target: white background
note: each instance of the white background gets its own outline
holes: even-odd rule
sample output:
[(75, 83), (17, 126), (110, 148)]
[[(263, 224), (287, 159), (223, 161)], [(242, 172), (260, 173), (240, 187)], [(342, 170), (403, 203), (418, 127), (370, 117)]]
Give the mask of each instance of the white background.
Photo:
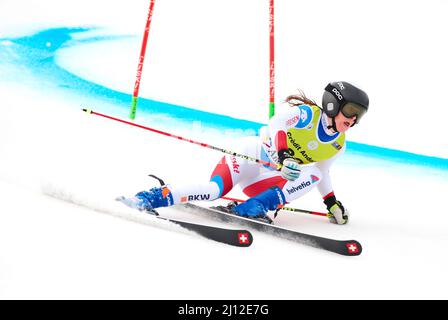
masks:
[[(249, 249), (231, 248), (170, 230), (177, 229), (118, 206), (109, 199), (119, 194), (131, 194), (150, 186), (145, 174), (155, 171), (172, 183), (187, 183), (206, 179), (220, 155), (176, 141), (158, 137), (80, 114), (77, 98), (56, 90), (47, 93), (39, 88), (39, 78), (16, 66), (2, 67), (0, 90), (1, 107), (0, 130), (0, 195), (0, 298), (241, 298), (250, 299), (439, 298), (445, 298), (447, 226), (442, 198), (446, 189), (446, 172), (425, 167), (399, 165), (372, 158), (345, 158), (332, 171), (334, 186), (339, 198), (352, 212), (351, 224), (340, 228), (314, 217), (282, 215), (277, 223), (306, 232), (337, 238), (355, 238), (363, 243), (365, 251), (359, 258), (347, 258), (255, 233), (255, 244)], [(351, 1), (276, 1), (277, 104), (298, 87), (318, 101), (325, 83), (335, 80), (351, 81), (366, 89), (371, 99), (371, 110), (360, 125), (349, 133), (350, 140), (447, 158), (447, 145), (444, 136), (445, 81), (447, 48), (445, 38), (447, 5), (444, 1), (426, 1), (363, 2)], [(156, 2), (141, 93), (144, 97), (261, 122), (266, 122), (268, 98), (268, 2), (256, 0), (202, 1), (165, 0)], [(141, 36), (149, 3), (145, 0), (129, 3), (106, 1), (28, 1), (24, 4), (0, 0), (0, 38), (13, 38), (49, 28), (72, 26), (100, 26), (99, 34), (131, 34), (136, 37), (120, 42), (96, 43), (60, 51), (57, 63), (75, 74), (114, 89), (130, 93), (133, 84)], [(323, 210), (318, 194), (314, 192), (295, 205)], [(199, 219), (173, 209), (162, 212), (167, 216)], [(183, 158), (169, 156), (174, 148)]]

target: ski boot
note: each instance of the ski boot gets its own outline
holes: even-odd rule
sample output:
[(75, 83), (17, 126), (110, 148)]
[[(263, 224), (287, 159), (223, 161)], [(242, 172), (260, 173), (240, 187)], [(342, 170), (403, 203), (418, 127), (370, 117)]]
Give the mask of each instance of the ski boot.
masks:
[(134, 209), (155, 215), (159, 215), (155, 209), (169, 206), (173, 203), (172, 196), (168, 188), (164, 187), (160, 188), (156, 187), (147, 191), (143, 191), (138, 193), (133, 197), (129, 198), (121, 197), (115, 199)]
[(267, 215), (268, 210), (277, 210), (279, 206), (285, 205), (286, 201), (284, 195), (281, 189), (277, 187), (273, 187), (256, 196), (247, 200), (246, 202), (239, 204), (232, 202), (226, 207), (221, 206), (216, 208), (225, 212), (234, 214), (243, 217), (260, 221), (265, 223), (272, 224), (273, 220)]

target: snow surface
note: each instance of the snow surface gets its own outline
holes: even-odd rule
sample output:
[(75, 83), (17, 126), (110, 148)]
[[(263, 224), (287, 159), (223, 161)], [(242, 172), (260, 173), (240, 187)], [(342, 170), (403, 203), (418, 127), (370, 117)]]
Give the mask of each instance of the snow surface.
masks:
[[(18, 49), (24, 48), (26, 56), (56, 45), (46, 41), (41, 49), (18, 46), (14, 39), (57, 28), (96, 28), (72, 36), (85, 42), (56, 49), (56, 64), (72, 74), (103, 87), (130, 94), (148, 1), (119, 2), (107, 1), (28, 1), (26, 13), (15, 1), (3, 0), (0, 4), (0, 249), (0, 299), (29, 298), (250, 299), (446, 298), (448, 226), (443, 198), (447, 188), (448, 169), (389, 161), (379, 156), (351, 153), (339, 160), (332, 172), (335, 191), (353, 215), (349, 226), (334, 226), (321, 218), (283, 213), (275, 223), (309, 233), (341, 239), (357, 239), (365, 246), (362, 256), (350, 259), (253, 231), (255, 241), (251, 248), (234, 248), (206, 240), (182, 229), (125, 208), (112, 200), (119, 194), (129, 195), (154, 185), (146, 175), (154, 172), (174, 184), (206, 180), (221, 154), (209, 150), (81, 113), (80, 108), (87, 105), (124, 116), (127, 106), (72, 87), (74, 79), (59, 71), (38, 69), (46, 60), (23, 64)], [(442, 117), (436, 115), (445, 108), (443, 81), (448, 68), (445, 59), (448, 49), (442, 40), (448, 23), (442, 19), (448, 7), (444, 1), (378, 1), (361, 4), (355, 1), (282, 1), (277, 8), (277, 102), (299, 87), (317, 98), (328, 80), (345, 79), (361, 83), (372, 97), (372, 111), (349, 135), (350, 140), (444, 158), (448, 157)], [(267, 5), (254, 0), (239, 1), (157, 0), (141, 92), (144, 97), (258, 122), (265, 122), (267, 79)], [(182, 135), (235, 149), (235, 140), (230, 133), (223, 140), (221, 132), (203, 122), (200, 128), (169, 116), (142, 114), (139, 122), (160, 124)], [(302, 208), (324, 210), (317, 190), (294, 204)], [(199, 217), (172, 208), (160, 211), (164, 216), (203, 222)], [(62, 80), (53, 75), (66, 75)], [(343, 13), (347, 18), (337, 19)]]

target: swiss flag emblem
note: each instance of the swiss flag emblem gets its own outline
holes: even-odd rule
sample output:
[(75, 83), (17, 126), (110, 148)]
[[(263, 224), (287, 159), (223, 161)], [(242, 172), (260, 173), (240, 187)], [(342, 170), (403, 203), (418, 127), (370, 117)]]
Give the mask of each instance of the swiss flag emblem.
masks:
[(247, 233), (238, 233), (238, 238), (239, 244), (249, 244), (249, 234)]
[(355, 254), (360, 252), (359, 247), (357, 243), (347, 243), (346, 246), (348, 250), (349, 253), (354, 254)]

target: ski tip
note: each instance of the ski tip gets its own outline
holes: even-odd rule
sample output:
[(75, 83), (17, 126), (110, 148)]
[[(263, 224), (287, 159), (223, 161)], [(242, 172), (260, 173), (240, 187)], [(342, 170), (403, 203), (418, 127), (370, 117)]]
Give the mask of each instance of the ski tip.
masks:
[(359, 256), (362, 252), (363, 249), (361, 244), (358, 241), (354, 240), (347, 240), (349, 241), (345, 241), (344, 246), (345, 244), (345, 249), (343, 253), (341, 253), (347, 256)]

